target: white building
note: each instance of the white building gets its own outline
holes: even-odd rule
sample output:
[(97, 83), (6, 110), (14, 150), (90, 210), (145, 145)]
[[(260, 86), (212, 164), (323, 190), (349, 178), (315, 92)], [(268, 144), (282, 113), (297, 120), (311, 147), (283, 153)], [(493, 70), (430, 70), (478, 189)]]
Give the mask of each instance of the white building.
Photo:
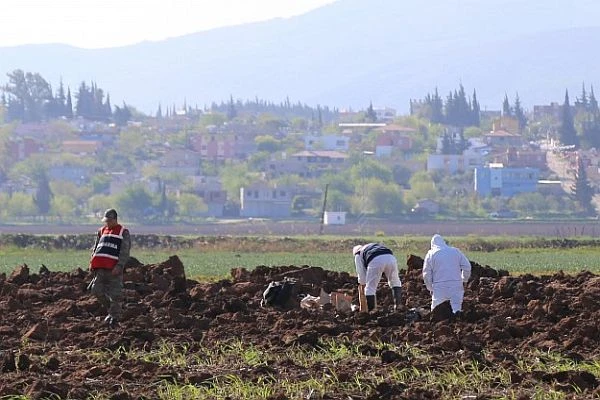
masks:
[(306, 150), (316, 150), (339, 151), (347, 151), (349, 148), (349, 137), (345, 136), (335, 135), (326, 135), (324, 136), (307, 136), (304, 138)]
[(345, 225), (346, 216), (346, 212), (335, 212), (325, 211), (324, 216), (324, 225)]

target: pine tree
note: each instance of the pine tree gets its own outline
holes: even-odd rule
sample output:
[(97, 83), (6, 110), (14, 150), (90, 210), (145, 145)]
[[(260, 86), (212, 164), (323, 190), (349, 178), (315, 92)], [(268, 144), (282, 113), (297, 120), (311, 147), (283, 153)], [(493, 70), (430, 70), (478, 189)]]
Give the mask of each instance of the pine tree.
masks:
[(567, 146), (572, 145), (578, 146), (578, 139), (576, 130), (574, 124), (574, 119), (571, 113), (571, 108), (569, 100), (568, 89), (565, 93), (565, 100), (563, 105), (559, 130), (559, 138), (562, 144)]
[(587, 175), (582, 157), (577, 156), (577, 169), (575, 173), (575, 181), (571, 188), (571, 193), (573, 198), (580, 206), (585, 213), (589, 215), (594, 215), (596, 211), (592, 202), (593, 196), (593, 190), (588, 182)]
[(162, 119), (162, 110), (161, 105), (159, 102), (158, 108), (156, 114), (156, 118), (158, 119)]

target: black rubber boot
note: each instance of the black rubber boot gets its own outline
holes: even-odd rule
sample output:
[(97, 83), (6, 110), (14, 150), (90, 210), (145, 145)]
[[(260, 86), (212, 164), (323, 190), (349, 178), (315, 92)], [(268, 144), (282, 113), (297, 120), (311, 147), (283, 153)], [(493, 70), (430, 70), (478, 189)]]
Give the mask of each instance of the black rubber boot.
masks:
[(366, 298), (367, 303), (368, 311), (371, 311), (375, 309), (375, 295), (367, 295)]
[(401, 304), (401, 295), (402, 291), (401, 287), (393, 287), (392, 289), (393, 293), (394, 305), (394, 310), (398, 310), (400, 308)]

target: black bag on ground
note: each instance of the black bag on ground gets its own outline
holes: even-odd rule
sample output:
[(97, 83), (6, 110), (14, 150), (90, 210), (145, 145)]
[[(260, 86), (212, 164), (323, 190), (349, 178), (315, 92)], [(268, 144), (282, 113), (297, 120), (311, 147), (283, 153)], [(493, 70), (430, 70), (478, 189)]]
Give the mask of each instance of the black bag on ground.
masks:
[(261, 302), (262, 307), (270, 306), (279, 307), (286, 307), (290, 306), (291, 300), (294, 298), (296, 289), (296, 281), (285, 279), (282, 281), (273, 281), (269, 283), (268, 287), (264, 290)]

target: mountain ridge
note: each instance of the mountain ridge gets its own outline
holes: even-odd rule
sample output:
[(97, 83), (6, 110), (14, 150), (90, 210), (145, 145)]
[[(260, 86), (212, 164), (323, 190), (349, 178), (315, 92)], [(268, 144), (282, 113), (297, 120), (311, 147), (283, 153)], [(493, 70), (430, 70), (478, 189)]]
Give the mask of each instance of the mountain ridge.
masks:
[[(565, 89), (569, 89), (573, 97), (579, 94), (582, 82), (593, 85), (599, 79), (594, 67), (597, 62), (592, 49), (598, 48), (600, 5), (589, 0), (544, 2), (536, 0), (522, 4), (515, 0), (480, 2), (469, 0), (425, 0), (419, 3), (402, 4), (388, 0), (341, 0), (296, 17), (278, 18), (236, 26), (218, 28), (168, 39), (112, 48), (84, 49), (58, 44), (0, 47), (0, 76), (18, 68), (39, 73), (56, 88), (61, 78), (74, 92), (81, 81), (94, 81), (110, 93), (113, 104), (119, 105), (123, 100), (147, 113), (153, 113), (160, 103), (163, 107), (184, 104), (203, 106), (233, 98), (248, 99), (259, 98), (277, 102), (289, 97), (294, 102), (342, 108), (366, 108), (371, 101), (375, 107), (391, 106), (405, 113), (408, 109), (410, 99), (422, 98), (437, 87), (442, 97), (462, 83), (469, 94), (475, 89), (483, 109), (500, 109), (505, 92), (512, 102), (517, 91), (525, 108), (554, 101), (562, 102)], [(587, 13), (577, 12), (583, 6)]]

